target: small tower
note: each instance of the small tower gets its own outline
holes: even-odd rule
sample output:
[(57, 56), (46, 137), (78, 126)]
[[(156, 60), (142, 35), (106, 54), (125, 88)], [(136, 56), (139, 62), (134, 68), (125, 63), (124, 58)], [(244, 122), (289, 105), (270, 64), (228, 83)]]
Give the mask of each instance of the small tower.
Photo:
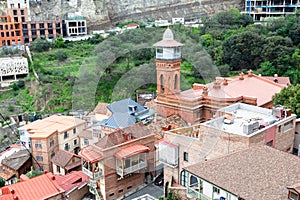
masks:
[(157, 95), (162, 95), (175, 94), (180, 92), (180, 74), (181, 54), (181, 50), (182, 44), (174, 40), (174, 36), (171, 30), (168, 27), (163, 34), (163, 40), (160, 41), (154, 44), (154, 47), (156, 47), (156, 59), (157, 81)]

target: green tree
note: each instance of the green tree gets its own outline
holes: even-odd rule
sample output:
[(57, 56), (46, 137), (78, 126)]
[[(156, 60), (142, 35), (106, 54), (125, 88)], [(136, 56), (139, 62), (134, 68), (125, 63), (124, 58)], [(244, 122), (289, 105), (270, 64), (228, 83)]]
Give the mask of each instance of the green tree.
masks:
[(260, 66), (260, 70), (259, 71), (262, 75), (267, 76), (272, 76), (277, 73), (275, 68), (272, 64), (271, 62), (267, 61), (263, 62)]
[(233, 70), (250, 69), (257, 69), (262, 60), (261, 54), (262, 48), (263, 43), (264, 45), (264, 37), (261, 35), (257, 33), (250, 31), (246, 31), (241, 33), (240, 33), (229, 37), (225, 40), (223, 45), (224, 59), (224, 63), (228, 63), (232, 68)]
[(295, 84), (297, 85), (291, 85), (282, 89), (280, 93), (275, 94), (275, 95), (273, 98), (274, 105), (283, 105), (286, 107), (291, 109), (292, 111), (292, 113), (296, 114), (299, 119), (300, 115), (300, 84)]
[(41, 38), (38, 38), (34, 40), (31, 44), (31, 49), (34, 51), (40, 52), (44, 51), (48, 51), (50, 49), (51, 45), (51, 43), (46, 40)]
[(60, 36), (54, 39), (54, 47), (58, 48), (62, 48), (65, 47), (65, 42), (63, 38), (63, 37)]
[(1, 176), (0, 178), (0, 187), (6, 186), (5, 185), (5, 181)]

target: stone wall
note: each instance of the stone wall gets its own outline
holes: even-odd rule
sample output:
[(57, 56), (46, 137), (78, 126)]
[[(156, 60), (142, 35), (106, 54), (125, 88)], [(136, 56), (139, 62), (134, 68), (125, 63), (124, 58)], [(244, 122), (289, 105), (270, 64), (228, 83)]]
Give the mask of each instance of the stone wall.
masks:
[(243, 5), (243, 1), (237, 0), (198, 0), (194, 1), (190, 0), (169, 0), (171, 1), (148, 0), (74, 0), (65, 1), (61, 0), (53, 1), (55, 0), (30, 1), (30, 13), (33, 20), (38, 19), (52, 19), (59, 16), (62, 20), (69, 13), (77, 13), (83, 16), (85, 16), (90, 30), (98, 30), (107, 27), (113, 26), (119, 22), (134, 20), (160, 19), (166, 19), (171, 21), (171, 17), (184, 17), (187, 19), (201, 18), (202, 16), (209, 15), (232, 8), (237, 8), (241, 9)]

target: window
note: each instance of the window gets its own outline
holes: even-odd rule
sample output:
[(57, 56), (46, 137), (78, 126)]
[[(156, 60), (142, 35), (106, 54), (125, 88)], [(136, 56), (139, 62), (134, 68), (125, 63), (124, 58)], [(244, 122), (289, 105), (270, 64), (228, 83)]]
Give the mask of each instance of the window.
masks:
[(25, 22), (25, 17), (21, 17), (22, 22)]
[(117, 192), (122, 193), (123, 191), (123, 189), (121, 189)]
[(60, 172), (60, 166), (56, 166), (57, 169), (56, 169), (59, 174)]
[(40, 154), (39, 153), (36, 157), (38, 161), (43, 161), (43, 156)]
[(52, 159), (55, 155), (55, 152), (53, 150), (51, 153), (51, 157)]
[(31, 24), (31, 29), (35, 29), (36, 27), (36, 25), (35, 24)]
[(284, 125), (284, 129), (283, 127), (284, 131), (285, 132), (291, 129), (292, 127), (293, 129), (293, 122), (291, 122), (293, 121), (289, 122), (285, 124)]
[(68, 143), (67, 142), (64, 146), (64, 149), (67, 151), (69, 151), (70, 147)]
[(76, 138), (74, 141), (74, 145), (77, 145), (78, 143)]
[(115, 193), (113, 193), (109, 194), (110, 197), (115, 195), (113, 194)]
[(50, 141), (50, 147), (54, 146), (54, 140), (52, 138)]
[(187, 172), (183, 170), (182, 172), (181, 170), (181, 174), (180, 183), (181, 185), (186, 186), (188, 177), (187, 174)]
[(13, 10), (13, 15), (17, 15), (17, 10)]
[(213, 187), (213, 192), (217, 194), (220, 194), (220, 189), (215, 187)]
[(272, 147), (273, 147), (273, 140), (272, 140), (268, 142), (267, 141), (266, 145)]
[(64, 132), (64, 139), (67, 139), (69, 136), (68, 132)]
[(298, 200), (298, 195), (297, 194), (290, 191), (289, 194), (289, 199), (292, 200)]
[(278, 128), (278, 133), (281, 133), (281, 125), (279, 125)]
[(84, 139), (84, 145), (89, 145), (89, 143), (88, 139)]
[(22, 9), (21, 11), (21, 15), (24, 15), (24, 10)]
[(132, 186), (128, 186), (127, 189), (128, 190), (132, 188)]
[(42, 146), (41, 142), (37, 141), (35, 144), (35, 148), (37, 149), (41, 149), (42, 147)]
[(40, 166), (39, 171), (44, 171), (42, 166), (41, 168)]
[(73, 129), (73, 134), (76, 134), (76, 128)]
[(184, 161), (188, 161), (188, 153), (186, 152), (184, 152)]

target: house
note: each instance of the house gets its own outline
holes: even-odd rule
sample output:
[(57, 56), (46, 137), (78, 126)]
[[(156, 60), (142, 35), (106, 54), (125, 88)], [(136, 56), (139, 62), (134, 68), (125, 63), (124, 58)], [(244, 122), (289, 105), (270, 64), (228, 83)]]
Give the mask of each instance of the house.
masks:
[(64, 175), (72, 171), (76, 171), (81, 170), (81, 160), (79, 156), (71, 152), (63, 150), (58, 150), (58, 151), (52, 159), (52, 164), (53, 174), (59, 174)]
[(20, 182), (7, 186), (1, 188), (0, 200), (16, 199), (29, 200), (52, 199), (61, 200), (68, 199), (77, 200), (81, 200), (84, 195), (88, 193), (88, 189), (87, 185), (88, 177), (80, 171), (74, 171), (69, 174), (65, 175), (54, 175), (50, 172), (46, 172), (39, 176), (34, 177), (30, 179), (24, 179)]
[(274, 200), (291, 199), (299, 199), (299, 195), (291, 190), (297, 191), (299, 189), (300, 171), (299, 167), (300, 163), (300, 158), (296, 156), (276, 149), (265, 145), (262, 146), (256, 146), (229, 154), (221, 157), (206, 161), (201, 162), (191, 166), (183, 168), (187, 171), (185, 179), (186, 181), (186, 196), (189, 198), (212, 199), (250, 200), (263, 200), (270, 199)]
[(159, 143), (158, 152), (159, 161), (164, 164), (164, 176), (166, 182), (180, 184), (185, 186), (185, 176), (183, 168), (187, 167), (194, 164), (254, 146), (261, 145), (267, 145), (283, 151), (292, 152), (293, 147), (296, 115), (290, 113), (290, 110), (275, 106), (272, 110), (241, 103), (237, 103), (226, 107), (217, 111), (215, 119), (196, 125), (166, 131), (164, 135), (164, 140)]
[(155, 157), (154, 140), (155, 142), (154, 134), (151, 133), (147, 127), (141, 123), (142, 122), (120, 129), (118, 129), (102, 138), (96, 143), (83, 148), (81, 150), (79, 154), (82, 158), (83, 163), (82, 168), (83, 172), (89, 176), (90, 191), (94, 193), (98, 198), (102, 197), (103, 199), (108, 200), (120, 198), (143, 184), (148, 177), (154, 174), (154, 163)]
[(271, 108), (273, 105), (272, 97), (275, 93), (279, 93), (282, 88), (286, 86), (254, 74), (249, 70), (247, 76), (242, 73), (238, 76), (225, 78), (221, 77), (217, 77), (215, 82), (207, 84), (200, 84), (194, 83), (192, 88), (184, 91), (180, 91), (180, 79), (181, 49), (183, 44), (174, 40), (174, 36), (171, 30), (167, 27), (162, 40), (154, 44), (156, 51), (157, 90), (157, 94), (156, 103), (157, 113), (165, 117), (177, 114), (181, 116), (186, 122), (193, 124), (206, 121), (212, 118), (218, 109), (238, 102), (245, 103), (266, 108)]
[(59, 150), (69, 151), (74, 153), (78, 153), (80, 148), (79, 145), (79, 139), (78, 134), (81, 133), (85, 125), (85, 121), (80, 119), (69, 116), (63, 116), (53, 115), (44, 119), (35, 121), (19, 128), (20, 138), (21, 141), (29, 145), (32, 151), (32, 154), (35, 158), (39, 164), (34, 162), (35, 169), (43, 170), (52, 171), (52, 167), (51, 160)]
[(15, 153), (21, 150), (22, 145), (20, 144), (12, 144), (11, 146), (4, 151), (0, 153), (0, 165), (1, 167), (2, 160)]
[(112, 114), (108, 119), (105, 119), (94, 125), (97, 126), (101, 126), (103, 131), (108, 133), (112, 130), (118, 128), (122, 128), (127, 127), (136, 123), (140, 121), (147, 123), (147, 119), (150, 117), (149, 108), (141, 106), (130, 98), (126, 99), (114, 102), (108, 106), (107, 107)]
[(65, 35), (69, 37), (74, 36), (79, 36), (86, 35), (87, 33), (87, 28), (86, 21), (84, 17), (85, 16), (79, 16), (74, 13), (68, 13), (67, 19), (63, 21), (66, 27), (66, 31)]
[(21, 174), (24, 174), (30, 171), (32, 164), (32, 160), (30, 155), (28, 151), (26, 150), (22, 150), (13, 154), (2, 160), (1, 165), (2, 165), (0, 173), (0, 177), (1, 177), (5, 180), (6, 184), (6, 185), (16, 183), (18, 178), (19, 179)]

